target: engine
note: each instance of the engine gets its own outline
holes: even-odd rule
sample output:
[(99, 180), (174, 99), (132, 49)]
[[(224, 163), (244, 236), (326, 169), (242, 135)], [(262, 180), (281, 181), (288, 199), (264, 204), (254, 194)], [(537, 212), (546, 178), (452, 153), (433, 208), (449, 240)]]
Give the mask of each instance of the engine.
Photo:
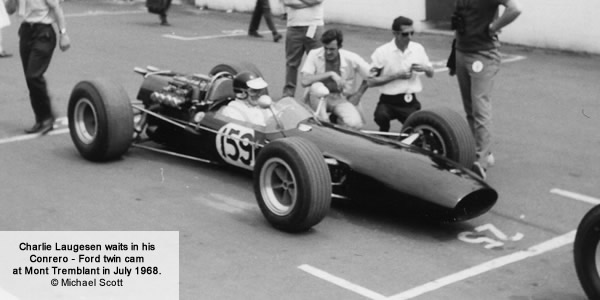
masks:
[(159, 90), (155, 91), (150, 94), (150, 99), (155, 102), (174, 108), (181, 108), (187, 105), (184, 104), (198, 105), (202, 103), (206, 95), (208, 84), (208, 79), (193, 75), (190, 76), (174, 76), (172, 80), (168, 84), (168, 85)]
[[(202, 75), (184, 75), (183, 74), (155, 74), (146, 77), (138, 94), (138, 99), (142, 100), (146, 109), (180, 124), (187, 126), (191, 123), (198, 123), (203, 115), (207, 111), (210, 104), (205, 98), (210, 85), (210, 78)], [(151, 139), (159, 143), (168, 144), (179, 143), (186, 138), (180, 135), (185, 133), (179, 128), (156, 117), (149, 116), (147, 120), (147, 127), (146, 132)]]

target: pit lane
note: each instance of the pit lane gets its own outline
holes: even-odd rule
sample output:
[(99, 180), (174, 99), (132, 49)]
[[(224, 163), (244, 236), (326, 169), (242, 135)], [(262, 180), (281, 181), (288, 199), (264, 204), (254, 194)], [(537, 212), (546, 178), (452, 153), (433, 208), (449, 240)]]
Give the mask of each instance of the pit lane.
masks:
[[(543, 299), (552, 295), (562, 299), (583, 299), (572, 269), (569, 235), (590, 204), (565, 201), (563, 196), (548, 192), (559, 188), (587, 195), (600, 195), (593, 182), (597, 175), (598, 154), (585, 150), (598, 144), (583, 138), (596, 136), (590, 127), (598, 128), (598, 112), (591, 99), (598, 89), (591, 81), (599, 75), (593, 63), (585, 58), (509, 47), (506, 51), (527, 59), (503, 66), (493, 98), (504, 100), (496, 105), (497, 153), (499, 164), (490, 172), (488, 181), (500, 192), (500, 202), (490, 213), (469, 222), (445, 226), (437, 226), (412, 220), (397, 220), (398, 216), (378, 208), (337, 202), (328, 217), (312, 231), (303, 235), (288, 235), (270, 229), (255, 206), (249, 177), (133, 148), (123, 161), (97, 165), (84, 161), (78, 156), (67, 135), (61, 134), (40, 138), (3, 143), (0, 148), (3, 159), (2, 226), (8, 230), (34, 230), (44, 228), (55, 230), (131, 230), (137, 228), (152, 230), (180, 230), (182, 238), (181, 275), (181, 299), (220, 298), (362, 299), (381, 296), (398, 298), (433, 287), (417, 299), (471, 298), (502, 299)], [(174, 26), (168, 29), (155, 26), (155, 16), (140, 13), (79, 17), (89, 10), (86, 2), (66, 2), (66, 8), (73, 42), (83, 41), (67, 53), (57, 52), (48, 75), (63, 116), (70, 89), (78, 80), (102, 75), (113, 77), (122, 82), (132, 97), (140, 82), (132, 70), (134, 66), (152, 64), (177, 70), (201, 72), (239, 53), (255, 61), (267, 78), (283, 78), (283, 45), (239, 36), (175, 42), (163, 35), (176, 33), (182, 36), (215, 36), (245, 28), (249, 15), (208, 12), (199, 15), (175, 8), (172, 14)], [(12, 100), (3, 100), (1, 136), (3, 140), (18, 137), (31, 118), (21, 73), (15, 72), (0, 83)], [(425, 90), (420, 99), (424, 105), (448, 105), (460, 111), (455, 79), (441, 72), (432, 80), (424, 80)], [(368, 58), (376, 43), (386, 42), (389, 38), (385, 31), (343, 26), (346, 36), (345, 47)], [(462, 278), (467, 271), (524, 251), (528, 253), (559, 237), (564, 238), (548, 250), (498, 269), (488, 267), (485, 272)], [(432, 60), (442, 62), (447, 54), (447, 37), (417, 36), (417, 40), (424, 43)], [(300, 268), (310, 266), (367, 293), (363, 294), (324, 281)], [(510, 238), (521, 232), (524, 237), (517, 241), (507, 240), (502, 246), (486, 248), (492, 241), (499, 242), (498, 231)], [(370, 113), (374, 107), (376, 92), (368, 91), (364, 109)], [(467, 243), (457, 238), (464, 231), (485, 242)], [(543, 118), (541, 113), (563, 116), (562, 122)], [(281, 91), (281, 83), (271, 79), (274, 93)], [(6, 45), (15, 45), (15, 36), (6, 38)], [(192, 64), (183, 57), (197, 57)], [(489, 223), (488, 230), (476, 231)], [(91, 28), (102, 28), (91, 33)]]

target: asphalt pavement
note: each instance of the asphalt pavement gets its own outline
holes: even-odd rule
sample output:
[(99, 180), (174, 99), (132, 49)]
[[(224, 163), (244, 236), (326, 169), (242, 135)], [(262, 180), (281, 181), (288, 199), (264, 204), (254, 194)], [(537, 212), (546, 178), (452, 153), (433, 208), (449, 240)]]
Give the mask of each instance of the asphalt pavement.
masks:
[[(496, 206), (485, 215), (463, 223), (438, 225), (412, 219), (390, 209), (357, 203), (335, 202), (325, 220), (305, 234), (286, 234), (270, 227), (255, 204), (251, 179), (245, 174), (133, 148), (120, 160), (103, 164), (88, 162), (79, 156), (63, 122), (47, 137), (24, 135), (22, 131), (32, 125), (33, 117), (18, 55), (0, 60), (0, 229), (7, 231), (65, 230), (180, 231), (180, 299), (552, 299), (585, 300), (573, 268), (572, 243), (578, 222), (594, 203), (600, 203), (600, 133), (600, 84), (600, 57), (507, 45), (501, 48), (504, 60), (493, 91), (495, 167), (489, 169), (487, 182), (501, 195)], [(150, 65), (183, 72), (206, 73), (217, 64), (244, 60), (253, 62), (264, 74), (273, 98), (280, 96), (285, 71), (284, 42), (274, 43), (262, 23), (265, 39), (252, 38), (245, 35), (251, 15), (197, 9), (187, 5), (174, 5), (169, 14), (170, 27), (159, 26), (158, 16), (148, 14), (140, 1), (80, 1), (63, 1), (72, 47), (66, 52), (56, 51), (47, 76), (57, 115), (65, 118), (69, 94), (79, 80), (106, 77), (119, 81), (133, 100), (142, 78), (133, 72), (133, 67)], [(421, 32), (413, 38), (424, 45), (431, 60), (437, 64), (434, 79), (423, 78), (424, 90), (419, 97), (424, 108), (444, 105), (462, 112), (456, 77), (449, 76), (443, 66), (449, 52), (451, 35)], [(373, 50), (393, 37), (388, 30), (327, 23), (327, 27), (340, 27), (345, 33), (344, 47), (369, 59)], [(7, 51), (18, 54), (17, 24), (3, 29), (3, 46)], [(367, 129), (377, 129), (371, 117), (377, 101), (377, 92), (369, 89), (362, 102), (368, 120)], [(285, 31), (285, 21), (276, 19), (277, 27)], [(0, 290), (11, 292), (11, 287), (0, 284)]]

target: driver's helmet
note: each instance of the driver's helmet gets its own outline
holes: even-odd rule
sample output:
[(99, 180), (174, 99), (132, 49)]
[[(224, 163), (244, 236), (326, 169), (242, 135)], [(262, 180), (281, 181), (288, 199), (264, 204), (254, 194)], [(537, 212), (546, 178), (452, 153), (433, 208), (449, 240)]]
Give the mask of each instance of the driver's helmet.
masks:
[(250, 71), (246, 71), (238, 73), (234, 78), (233, 87), (237, 98), (242, 99), (248, 98), (251, 104), (255, 104), (262, 92), (268, 85), (266, 81), (260, 76), (254, 72)]

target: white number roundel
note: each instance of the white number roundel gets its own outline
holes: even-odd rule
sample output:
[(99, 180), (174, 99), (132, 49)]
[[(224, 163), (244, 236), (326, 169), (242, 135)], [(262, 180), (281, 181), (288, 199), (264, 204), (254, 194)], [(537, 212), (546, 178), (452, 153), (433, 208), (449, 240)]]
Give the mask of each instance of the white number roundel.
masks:
[(247, 169), (252, 170), (255, 163), (254, 151), (255, 146), (254, 141), (255, 141), (254, 130), (234, 123), (229, 123), (219, 129), (216, 138), (216, 145), (217, 151), (224, 161), (230, 164)]

